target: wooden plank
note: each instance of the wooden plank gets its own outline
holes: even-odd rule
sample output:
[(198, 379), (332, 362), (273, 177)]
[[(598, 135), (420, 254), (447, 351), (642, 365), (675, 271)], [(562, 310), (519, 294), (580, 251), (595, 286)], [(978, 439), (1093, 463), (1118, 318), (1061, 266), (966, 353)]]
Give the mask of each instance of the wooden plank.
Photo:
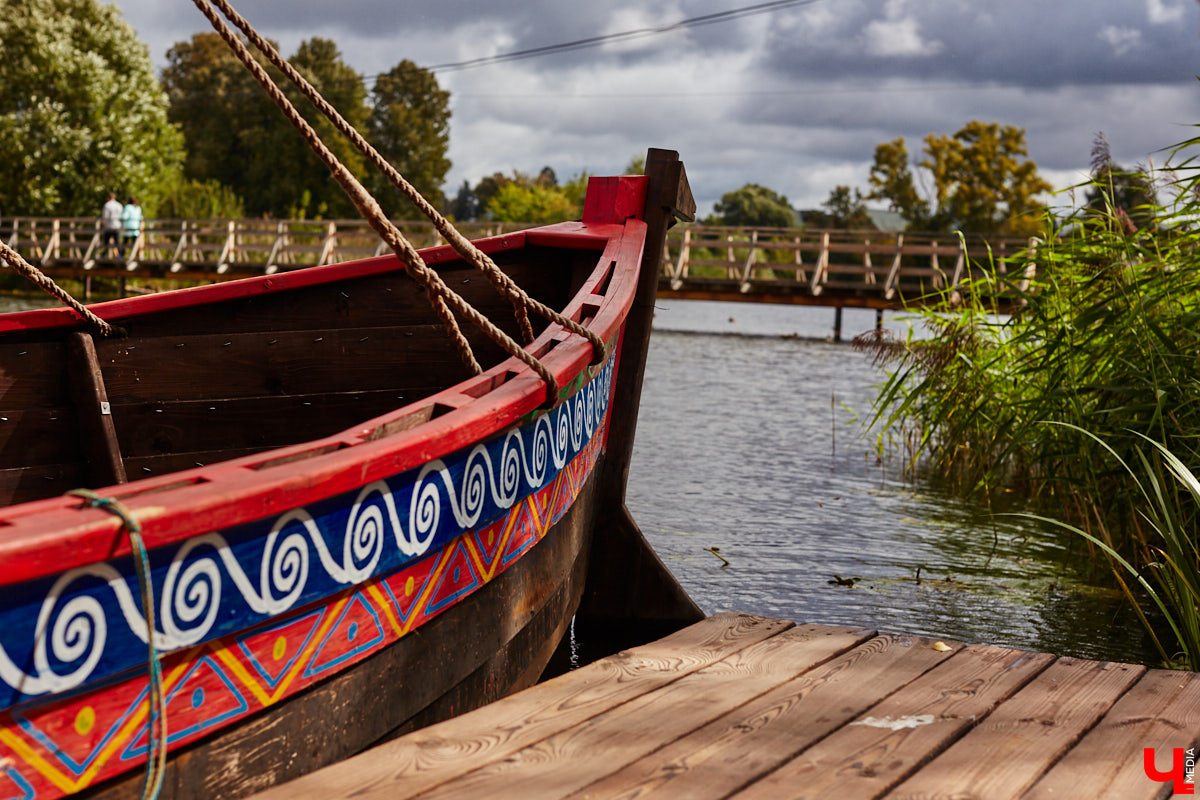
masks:
[(85, 486), (86, 479), (80, 463), (63, 463), (7, 469), (0, 469), (0, 505), (10, 505), (60, 495), (71, 489)]
[(994, 647), (970, 646), (948, 659), (761, 780), (734, 796), (740, 800), (786, 797), (802, 786), (807, 797), (835, 797), (846, 800), (882, 797), (890, 788), (946, 747), (1055, 660), (1050, 656)]
[(1155, 748), (1158, 752), (1158, 768), (1168, 770), (1172, 748), (1194, 748), (1200, 739), (1200, 675), (1178, 671), (1150, 670), (1121, 698), (1096, 726), (1069, 752), (1024, 796), (1024, 800), (1046, 800), (1069, 797), (1088, 798), (1110, 797), (1125, 800), (1149, 799), (1159, 796), (1164, 786), (1148, 779), (1143, 769), (1142, 748)]
[(61, 407), (57, 408), (31, 408), (25, 411), (13, 410), (0, 410), (0, 469), (39, 465), (74, 462), (80, 459), (79, 441), (74, 409)]
[(0, 409), (21, 410), (33, 407), (67, 407), (71, 402), (67, 382), (66, 357), (65, 344), (61, 341), (28, 341), (24, 342), (6, 342), (0, 345)]
[[(952, 658), (954, 650), (936, 650), (931, 639), (888, 635), (876, 637), (852, 651), (779, 686), (672, 742), (667, 735), (658, 740), (667, 745), (636, 762), (612, 772), (609, 757), (594, 760), (607, 771), (605, 777), (566, 796), (574, 798), (654, 795), (666, 798), (721, 798), (774, 769), (915, 678)], [(627, 724), (618, 733), (623, 744), (631, 734)], [(781, 790), (777, 787), (760, 796), (774, 796)]]
[(68, 379), (76, 410), (80, 439), (83, 449), (89, 483), (93, 487), (127, 483), (126, 472), (116, 434), (112, 413), (92, 336), (85, 332), (73, 332), (68, 341)]
[(791, 628), (793, 623), (737, 614), (718, 614), (660, 641), (622, 652), (528, 690), (523, 694), (416, 732), (257, 796), (255, 800), (295, 800), (347, 796), (352, 793), (359, 800), (410, 798), (438, 786), (472, 768), (493, 763), (590, 718), (659, 689)]
[[(470, 772), (421, 795), (425, 800), (486, 797), (491, 787), (502, 786), (511, 794), (535, 797), (562, 797), (642, 758), (671, 741), (704, 726), (864, 641), (870, 632), (860, 630), (799, 626), (746, 649), (713, 665), (588, 720), (489, 765)], [(824, 676), (835, 667), (817, 671)]]
[[(277, 447), (327, 436), (431, 395), (446, 386), (427, 386), (402, 391), (388, 390), (338, 392), (182, 401), (169, 401), (116, 405), (112, 409), (121, 449), (127, 458), (173, 453), (262, 446)], [(0, 438), (5, 429), (0, 425)]]
[(1140, 666), (1064, 658), (1055, 662), (1006, 703), (911, 778), (898, 785), (888, 796), (889, 800), (963, 797), (1018, 798), (1089, 729), (1146, 670)]
[(185, 469), (207, 466), (248, 455), (265, 451), (273, 448), (265, 446), (233, 447), (207, 451), (189, 451), (150, 456), (129, 457), (125, 459), (126, 471), (132, 480), (167, 474)]
[(114, 403), (201, 399), (307, 393), (317, 388), (333, 391), (396, 389), (434, 384), (452, 385), (470, 376), (440, 325), (378, 328), (353, 328), (180, 336), (100, 342), (98, 349), (110, 400)]

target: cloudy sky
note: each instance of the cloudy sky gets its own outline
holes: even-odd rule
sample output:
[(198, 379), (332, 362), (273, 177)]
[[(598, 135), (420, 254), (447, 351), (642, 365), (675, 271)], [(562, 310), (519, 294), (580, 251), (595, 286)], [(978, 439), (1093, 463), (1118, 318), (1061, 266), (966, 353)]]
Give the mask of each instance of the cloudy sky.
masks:
[[(1103, 131), (1119, 164), (1162, 160), (1161, 149), (1191, 136), (1200, 114), (1200, 4), (1193, 0), (808, 0), (763, 13), (541, 57), (437, 74), (452, 96), (449, 189), (495, 171), (536, 171), (549, 164), (563, 179), (585, 169), (594, 174), (613, 174), (650, 145), (680, 150), (702, 212), (727, 191), (752, 181), (774, 188), (800, 207), (817, 207), (838, 183), (865, 188), (875, 144), (903, 135), (913, 155), (925, 134), (954, 132), (971, 118), (1022, 126), (1042, 175), (1061, 188), (1081, 180), (1096, 132)], [(290, 56), (301, 40), (317, 35), (337, 41), (347, 62), (367, 77), (388, 69), (404, 58), (429, 66), (628, 31), (648, 29), (757, 4), (754, 0), (662, 0), (653, 4), (628, 0), (337, 0), (234, 0), (234, 5)], [(192, 4), (158, 0), (116, 0), (161, 69), (170, 44), (209, 28)]]

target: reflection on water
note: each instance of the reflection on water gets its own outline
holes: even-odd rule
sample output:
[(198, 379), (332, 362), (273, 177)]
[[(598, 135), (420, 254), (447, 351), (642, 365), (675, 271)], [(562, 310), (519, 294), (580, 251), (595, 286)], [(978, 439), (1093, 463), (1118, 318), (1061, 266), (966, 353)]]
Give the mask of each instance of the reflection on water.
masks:
[[(629, 486), (629, 507), (663, 559), (705, 611), (738, 610), (809, 622), (852, 625), (1099, 659), (1154, 662), (1156, 658), (1135, 616), (1110, 589), (1089, 587), (1079, 570), (1063, 566), (1067, 548), (1081, 549), (1059, 532), (1012, 519), (995, 518), (955, 498), (895, 478), (896, 468), (875, 458), (874, 436), (861, 432), (881, 373), (851, 347), (796, 337), (824, 337), (832, 331), (832, 310), (659, 300)], [(874, 313), (845, 311), (844, 332), (848, 337), (874, 325)], [(715, 546), (732, 563), (727, 567), (705, 548)], [(748, 337), (695, 333), (706, 330)], [(890, 329), (905, 324), (888, 317)]]
[(62, 304), (56, 299), (46, 296), (14, 296), (0, 295), (0, 313), (5, 313), (58, 306)]

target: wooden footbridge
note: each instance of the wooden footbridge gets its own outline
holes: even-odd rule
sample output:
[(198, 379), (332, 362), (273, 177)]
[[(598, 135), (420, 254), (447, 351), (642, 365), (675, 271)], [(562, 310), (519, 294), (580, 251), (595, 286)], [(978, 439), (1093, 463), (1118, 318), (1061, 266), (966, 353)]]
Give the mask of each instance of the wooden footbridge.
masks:
[[(1034, 249), (1025, 239), (867, 231), (724, 227), (693, 225), (674, 227), (667, 241), (658, 295), (675, 298), (884, 309), (909, 308), (960, 285), (986, 266), (1027, 281), (1034, 269)], [(362, 220), (147, 220), (142, 234), (127, 253), (104, 245), (96, 218), (11, 217), (0, 220), (0, 239), (52, 277), (82, 280), (89, 295), (94, 278), (113, 280), (123, 295), (127, 279), (149, 282), (165, 279), (208, 282), (253, 276), (383, 254), (387, 249)], [(418, 248), (442, 243), (428, 223), (398, 223)], [(471, 238), (519, 230), (522, 225), (498, 223), (466, 223), (459, 227)]]
[[(1117, 663), (1088, 661), (992, 646), (970, 645), (842, 627), (805, 625), (738, 614), (719, 614), (654, 643), (619, 653), (467, 714), (418, 731), (255, 796), (253, 800), (520, 798), (524, 800), (627, 798), (690, 798), (694, 800), (925, 798), (1143, 800), (1170, 796), (1174, 750), (1189, 751), (1200, 737), (1200, 675)], [(1148, 748), (1159, 779), (1149, 778), (1144, 753)], [(1179, 786), (1192, 789), (1181, 757)]]

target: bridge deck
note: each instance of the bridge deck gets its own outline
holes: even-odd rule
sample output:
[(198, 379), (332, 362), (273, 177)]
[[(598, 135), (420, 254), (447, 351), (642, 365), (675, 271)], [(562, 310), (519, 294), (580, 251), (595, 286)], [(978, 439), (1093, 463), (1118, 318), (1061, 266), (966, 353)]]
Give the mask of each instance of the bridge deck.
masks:
[(998, 647), (960, 644), (846, 628), (805, 625), (738, 614), (719, 614), (663, 640), (610, 657), (458, 718), (421, 730), (259, 795), (256, 800), (500, 797), (539, 798), (847, 798), (1155, 798), (1171, 790), (1144, 774), (1143, 747), (1159, 748), (1158, 769), (1170, 769), (1170, 748), (1192, 748), (1200, 735), (1200, 675), (1052, 656)]

